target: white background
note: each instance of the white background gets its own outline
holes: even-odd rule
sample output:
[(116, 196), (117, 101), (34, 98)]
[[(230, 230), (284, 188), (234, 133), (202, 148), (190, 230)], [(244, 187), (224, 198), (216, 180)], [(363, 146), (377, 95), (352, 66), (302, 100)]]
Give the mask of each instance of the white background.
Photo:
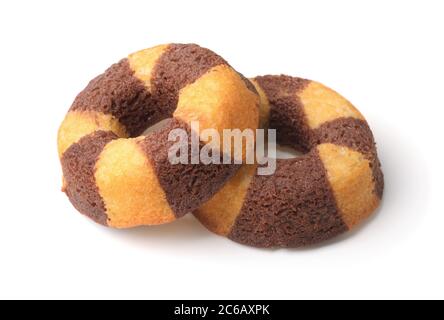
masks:
[[(290, 298), (444, 298), (444, 225), (442, 156), (443, 138), (444, 9), (442, 1), (219, 1), (76, 1), (0, 1), (0, 91), (2, 144), (0, 162), (0, 298), (233, 298)], [(56, 148), (57, 129), (74, 98), (90, 79), (132, 51), (167, 42), (194, 42), (214, 50), (247, 76), (284, 73), (318, 80), (336, 89), (354, 103), (366, 116), (375, 134), (386, 180), (386, 188), (382, 208), (362, 228), (327, 245), (303, 250), (264, 250), (248, 248), (211, 234), (190, 216), (170, 225), (121, 231), (108, 229), (95, 224), (76, 212), (60, 189), (61, 173)]]

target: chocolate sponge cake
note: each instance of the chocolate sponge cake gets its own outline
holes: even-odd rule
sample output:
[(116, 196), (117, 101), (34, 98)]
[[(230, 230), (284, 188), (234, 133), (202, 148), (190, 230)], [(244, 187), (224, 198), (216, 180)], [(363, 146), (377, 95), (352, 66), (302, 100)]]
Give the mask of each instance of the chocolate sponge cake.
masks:
[[(199, 121), (201, 129), (212, 128), (220, 132), (224, 129), (237, 128), (242, 129), (256, 129), (259, 124), (259, 96), (251, 82), (237, 72), (221, 57), (209, 50), (193, 44), (169, 44), (139, 51), (118, 62), (90, 82), (74, 101), (59, 130), (58, 137), (58, 150), (64, 177), (64, 190), (72, 203), (80, 212), (102, 224), (119, 228), (166, 223), (174, 220), (195, 209), (211, 198), (238, 169), (239, 165), (218, 165), (186, 164), (172, 165), (168, 162), (168, 150), (171, 144), (168, 140), (168, 132), (178, 127), (190, 132), (190, 121)], [(164, 119), (169, 119), (162, 128), (145, 136), (140, 136), (147, 128)], [(221, 118), (221, 114), (234, 115)]]
[(195, 215), (209, 230), (243, 244), (259, 247), (298, 247), (315, 244), (332, 238), (354, 227), (370, 215), (378, 207), (383, 191), (383, 177), (372, 133), (362, 114), (348, 101), (334, 91), (317, 82), (286, 76), (262, 76), (252, 80), (261, 96), (260, 125), (276, 129), (278, 143), (290, 146), (305, 153), (301, 157), (290, 159), (278, 159), (275, 173), (270, 176), (257, 175), (257, 165), (244, 165), (215, 196), (196, 211)]

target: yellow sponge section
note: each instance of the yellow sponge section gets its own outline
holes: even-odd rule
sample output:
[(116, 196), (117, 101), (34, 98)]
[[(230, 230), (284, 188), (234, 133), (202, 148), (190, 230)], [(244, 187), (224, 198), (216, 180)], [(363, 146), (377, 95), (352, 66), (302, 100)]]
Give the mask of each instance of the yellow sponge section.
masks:
[(123, 139), (115, 140), (106, 145), (99, 158), (96, 164), (95, 180), (98, 187), (99, 192), (103, 199), (109, 220), (109, 226), (120, 228), (124, 228), (133, 227), (141, 225), (155, 225), (170, 222), (176, 219), (166, 199), (165, 193), (159, 183), (154, 169), (146, 156), (136, 142), (144, 137), (133, 139)]
[(320, 157), (327, 172), (327, 176), (334, 193), (338, 208), (345, 223), (350, 229), (366, 218), (376, 209), (379, 204), (380, 200), (373, 192), (374, 189), (373, 176), (369, 161), (360, 153), (349, 148), (332, 144), (322, 144), (317, 147)]
[(58, 149), (59, 157), (62, 157), (63, 153), (74, 143), (78, 142), (81, 138), (98, 130), (112, 131), (118, 136), (123, 138), (128, 136), (124, 127), (120, 122), (111, 115), (100, 113), (102, 112), (86, 111), (74, 111), (67, 114), (58, 131)]
[(308, 123), (311, 129), (315, 129), (324, 123), (330, 121), (343, 117), (350, 117), (364, 120), (364, 118), (360, 112), (347, 100), (333, 90), (317, 82), (311, 81), (307, 87), (303, 90), (298, 95), (301, 100)]
[(192, 121), (199, 121), (201, 130), (208, 129), (216, 129), (222, 137), (223, 129), (239, 129), (242, 131), (248, 128), (254, 130), (258, 128), (259, 122), (259, 96), (248, 89), (246, 85), (237, 72), (227, 65), (219, 65), (211, 69), (193, 83), (181, 89), (179, 95), (178, 106), (173, 116), (189, 124)]
[(145, 85), (149, 90), (151, 87), (151, 81), (152, 71), (155, 65), (160, 57), (170, 45), (166, 44), (167, 45), (161, 45), (154, 47), (142, 50), (129, 55), (128, 58), (130, 68), (134, 71), (134, 75), (145, 84)]
[(231, 178), (221, 190), (211, 199), (194, 212), (194, 214), (203, 225), (213, 232), (220, 235), (228, 235), (230, 232), (234, 224), (236, 219), (240, 212), (243, 204), (251, 181), (256, 172), (257, 165), (243, 165), (233, 178)]

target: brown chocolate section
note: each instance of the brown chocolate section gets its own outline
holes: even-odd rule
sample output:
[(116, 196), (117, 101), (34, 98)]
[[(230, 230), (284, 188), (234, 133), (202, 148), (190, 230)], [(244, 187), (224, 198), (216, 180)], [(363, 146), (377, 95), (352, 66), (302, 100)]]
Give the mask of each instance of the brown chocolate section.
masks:
[(300, 151), (308, 152), (309, 148), (309, 142), (310, 130), (307, 124), (302, 104), (296, 94), (304, 89), (310, 82), (309, 80), (282, 75), (280, 76), (261, 76), (255, 78), (267, 96), (270, 102), (270, 118), (269, 127), (277, 130), (277, 142), (283, 145), (288, 145), (293, 147)]
[(84, 137), (78, 142), (70, 146), (63, 155), (61, 160), (64, 178), (66, 182), (65, 192), (76, 209), (100, 224), (107, 225), (107, 219), (106, 210), (102, 199), (99, 193), (94, 177), (96, 161), (106, 144), (111, 141), (118, 138), (112, 131), (97, 131)]
[(199, 46), (194, 44), (171, 44), (161, 56), (153, 70), (151, 81), (152, 87), (152, 93), (156, 98), (158, 104), (162, 106), (172, 115), (178, 103), (179, 90), (192, 83), (212, 68), (218, 65), (227, 64), (225, 60), (218, 55), (208, 49)]
[(377, 155), (375, 143), (372, 133), (367, 123), (363, 120), (352, 118), (340, 118), (326, 123), (314, 130), (311, 139), (311, 145), (314, 146), (321, 143), (331, 143), (348, 147), (364, 154), (371, 164), (375, 188), (374, 192), (380, 199), (382, 197), (384, 186), (384, 181), (380, 163)]
[(76, 98), (70, 110), (90, 110), (102, 112), (106, 114), (111, 114), (119, 120), (126, 128), (128, 133), (133, 137), (142, 133), (146, 128), (173, 114), (156, 101), (140, 80), (135, 77), (127, 59), (124, 59), (113, 65), (102, 74), (91, 81), (87, 86)]
[(240, 243), (258, 247), (298, 247), (315, 244), (331, 238), (347, 230), (347, 227), (339, 215), (334, 196), (328, 181), (325, 170), (316, 149), (300, 158), (283, 160), (277, 160), (277, 170), (273, 176), (255, 176), (252, 181), (240, 213), (229, 235), (230, 239)]
[[(203, 203), (211, 198), (235, 172), (239, 169), (239, 165), (209, 164), (211, 165), (197, 164), (171, 164), (168, 158), (168, 152), (175, 141), (168, 141), (168, 136), (171, 130), (176, 129), (183, 129), (188, 133), (189, 141), (191, 141), (191, 131), (188, 125), (181, 121), (176, 119), (169, 119), (161, 129), (151, 133), (143, 140), (138, 143), (146, 154), (155, 169), (160, 184), (164, 190), (169, 204), (177, 217), (181, 217), (187, 213), (196, 209)], [(188, 143), (188, 148), (189, 162), (191, 158), (191, 144)]]

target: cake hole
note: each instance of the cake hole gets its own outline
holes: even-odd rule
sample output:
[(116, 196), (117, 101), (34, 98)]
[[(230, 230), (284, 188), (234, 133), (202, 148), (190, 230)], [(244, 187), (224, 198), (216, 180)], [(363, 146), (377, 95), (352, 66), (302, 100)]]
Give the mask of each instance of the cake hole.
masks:
[(168, 119), (161, 120), (161, 121), (146, 129), (142, 134), (144, 136), (148, 135), (148, 134), (161, 128), (165, 125), (165, 123), (171, 118), (166, 118)]
[[(285, 146), (278, 144), (272, 144), (270, 143), (266, 145), (265, 150), (266, 154), (268, 154), (271, 158), (280, 159), (291, 159), (300, 157), (304, 155), (304, 153), (296, 150), (295, 148), (289, 146)], [(268, 153), (270, 149), (270, 147), (274, 147), (276, 151), (276, 155), (270, 154)], [(263, 145), (259, 145), (260, 148)]]
[(297, 158), (302, 156), (305, 154), (302, 152), (298, 151), (295, 149), (291, 147), (278, 145), (276, 147), (276, 158), (279, 159), (286, 159)]

